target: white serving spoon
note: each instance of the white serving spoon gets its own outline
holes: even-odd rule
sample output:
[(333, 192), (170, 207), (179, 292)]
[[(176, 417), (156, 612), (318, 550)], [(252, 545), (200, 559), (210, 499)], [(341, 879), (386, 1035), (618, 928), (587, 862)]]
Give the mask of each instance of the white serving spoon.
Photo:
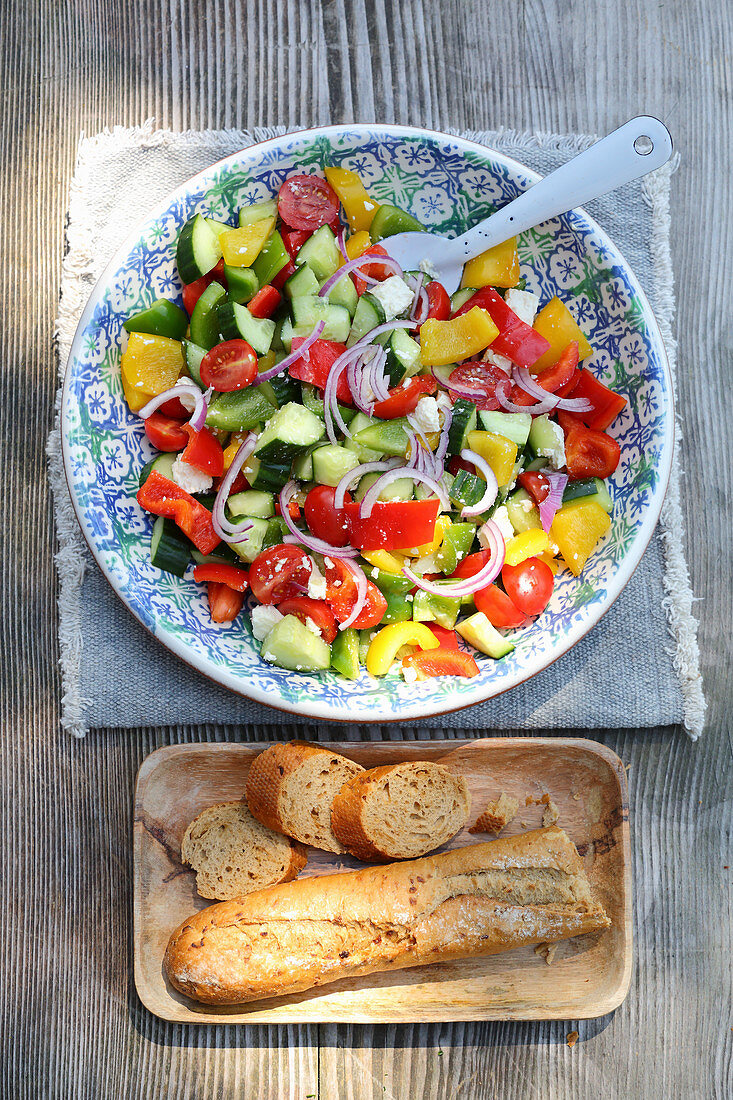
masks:
[(672, 138), (662, 122), (652, 116), (637, 116), (529, 188), (502, 208), (459, 237), (450, 239), (425, 232), (407, 232), (388, 237), (380, 242), (392, 258), (406, 270), (418, 270), (422, 261), (427, 261), (437, 273), (436, 277), (451, 294), (459, 287), (463, 267), (468, 260), (522, 232), (599, 197), (664, 165), (671, 156), (673, 148)]

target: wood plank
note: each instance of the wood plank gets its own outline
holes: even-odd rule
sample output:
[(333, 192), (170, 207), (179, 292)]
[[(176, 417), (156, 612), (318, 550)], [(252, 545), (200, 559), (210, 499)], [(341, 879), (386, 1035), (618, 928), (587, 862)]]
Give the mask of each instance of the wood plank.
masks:
[[(732, 1035), (719, 1007), (730, 1002), (731, 923), (722, 888), (730, 861), (731, 789), (731, 643), (730, 438), (721, 394), (731, 374), (728, 295), (733, 271), (733, 177), (730, 148), (733, 9), (721, 0), (638, 1), (610, 8), (599, 0), (526, 0), (487, 5), (479, 0), (287, 0), (280, 4), (187, 3), (183, 0), (86, 0), (64, 5), (38, 0), (28, 4), (4, 3), (0, 23), (1, 154), (0, 402), (3, 611), (0, 621), (0, 777), (3, 799), (3, 969), (2, 1097), (234, 1096), (455, 1097), (725, 1096), (733, 1094)], [(444, 127), (607, 130), (642, 109), (657, 113), (672, 125), (684, 163), (673, 184), (673, 249), (679, 305), (680, 381), (688, 554), (696, 594), (710, 711), (705, 740), (697, 747), (672, 730), (601, 733), (628, 765), (636, 882), (637, 972), (625, 1006), (600, 1024), (579, 1023), (580, 1041), (572, 1051), (563, 1043), (568, 1024), (477, 1024), (381, 1027), (182, 1029), (153, 1020), (132, 994), (129, 937), (130, 803), (135, 771), (144, 754), (160, 744), (223, 738), (222, 730), (108, 731), (78, 745), (59, 733), (54, 573), (49, 518), (43, 449), (55, 388), (52, 338), (68, 189), (79, 132), (156, 117), (157, 125), (179, 128), (382, 119)], [(275, 731), (244, 730), (234, 735), (254, 739)]]

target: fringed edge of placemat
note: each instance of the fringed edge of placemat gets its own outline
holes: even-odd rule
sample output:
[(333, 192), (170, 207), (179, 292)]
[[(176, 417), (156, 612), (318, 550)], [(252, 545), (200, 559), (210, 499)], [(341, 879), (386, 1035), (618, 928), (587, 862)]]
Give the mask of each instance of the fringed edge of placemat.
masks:
[[(176, 132), (153, 128), (154, 119), (140, 127), (107, 129), (87, 138), (82, 132), (78, 145), (76, 167), (71, 183), (58, 316), (55, 329), (62, 385), (74, 334), (93, 280), (93, 257), (84, 216), (84, 200), (94, 151), (111, 142), (118, 148), (121, 141), (148, 147), (160, 146), (192, 136), (204, 145), (210, 141), (213, 159), (222, 158), (221, 137), (233, 143), (231, 152), (303, 127), (256, 127), (253, 132), (232, 130)], [(55, 557), (59, 578), (59, 631), (62, 686), (61, 726), (75, 737), (83, 737), (87, 731), (85, 708), (91, 701), (80, 696), (82, 642), (80, 596), (86, 565), (86, 549), (67, 489), (62, 454), (60, 426), (61, 389), (58, 391), (54, 427), (48, 439), (47, 450), (59, 549)], [(682, 435), (680, 417), (676, 415), (676, 437), (669, 484), (659, 520), (665, 557), (663, 584), (666, 594), (663, 604), (672, 641), (667, 649), (680, 682), (683, 699), (683, 725), (693, 741), (699, 739), (703, 729), (707, 705), (704, 697), (698, 640), (698, 623), (691, 610), (694, 600), (684, 548), (685, 532), (681, 502), (681, 467), (678, 454)], [(642, 184), (642, 196), (653, 212), (651, 245), (657, 292), (655, 314), (668, 355), (675, 399), (677, 394), (674, 279), (670, 246), (670, 178), (680, 165), (677, 153), (667, 165), (647, 177)], [(501, 139), (515, 143), (519, 149), (543, 148), (574, 155), (597, 141), (595, 135), (558, 135), (546, 132), (524, 132), (504, 128), (494, 131), (444, 131), (490, 147)]]

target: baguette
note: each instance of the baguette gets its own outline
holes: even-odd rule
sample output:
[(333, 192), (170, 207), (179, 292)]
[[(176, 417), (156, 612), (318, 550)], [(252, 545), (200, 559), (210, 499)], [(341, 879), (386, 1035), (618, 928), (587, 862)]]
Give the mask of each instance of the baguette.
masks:
[(334, 797), (347, 780), (364, 770), (361, 765), (325, 748), (303, 741), (274, 744), (254, 758), (247, 777), (245, 795), (249, 810), (256, 819), (269, 828), (320, 849), (342, 854), (347, 850), (333, 833), (331, 825), (331, 808)]
[(553, 827), (416, 860), (341, 874), (307, 878), (257, 891), (242, 899), (211, 906), (187, 919), (170, 937), (163, 966), (173, 988), (196, 1000), (212, 1004), (234, 1004), (299, 992), (350, 977), (506, 951), (521, 945), (555, 941), (606, 928), (611, 924), (601, 906), (595, 903), (576, 848), (562, 830)]
[(382, 766), (358, 773), (345, 783), (334, 799), (331, 814), (332, 829), (338, 839), (352, 855), (365, 862), (387, 862), (391, 860), (418, 858), (438, 848), (458, 833), (466, 823), (470, 809), (470, 798), (465, 778), (455, 775), (442, 765), (425, 761), (414, 761)]

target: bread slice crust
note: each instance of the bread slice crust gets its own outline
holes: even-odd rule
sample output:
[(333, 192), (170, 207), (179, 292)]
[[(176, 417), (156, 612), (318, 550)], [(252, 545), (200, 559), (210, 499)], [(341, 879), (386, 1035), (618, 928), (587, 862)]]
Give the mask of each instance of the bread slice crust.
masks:
[(196, 871), (196, 892), (207, 899), (230, 900), (274, 884), (293, 880), (307, 864), (307, 853), (302, 845), (269, 829), (254, 818), (243, 799), (214, 805), (206, 808), (187, 827), (181, 846), (181, 860)]
[(384, 862), (395, 859), (418, 858), (440, 847), (459, 832), (466, 823), (470, 810), (470, 797), (465, 779), (437, 762), (413, 761), (377, 767), (357, 774), (344, 785), (334, 799), (331, 815), (332, 828), (337, 838), (353, 856), (367, 862)]
[(170, 983), (183, 994), (206, 1004), (237, 1004), (299, 992), (350, 977), (506, 951), (521, 945), (555, 941), (609, 928), (610, 922), (602, 907), (593, 900), (580, 855), (563, 830), (552, 827), (412, 861), (299, 880), (261, 890), (242, 899), (211, 906), (187, 919), (172, 933), (163, 963)]
[(331, 806), (335, 795), (347, 780), (364, 770), (361, 765), (323, 747), (303, 741), (274, 744), (256, 757), (252, 763), (246, 782), (245, 797), (252, 815), (269, 828), (321, 849), (341, 854), (347, 850), (333, 832), (331, 825)]

